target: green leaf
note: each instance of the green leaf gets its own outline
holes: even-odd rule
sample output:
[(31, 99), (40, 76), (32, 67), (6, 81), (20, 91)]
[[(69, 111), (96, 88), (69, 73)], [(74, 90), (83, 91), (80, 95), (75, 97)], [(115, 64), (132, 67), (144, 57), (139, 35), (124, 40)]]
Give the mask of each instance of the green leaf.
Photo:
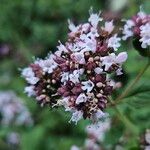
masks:
[(22, 135), (21, 144), (22, 150), (28, 150), (26, 149), (31, 150), (35, 149), (38, 150), (44, 138), (45, 130), (42, 126), (36, 126), (38, 127), (34, 127), (34, 129), (30, 130), (32, 131), (27, 132)]

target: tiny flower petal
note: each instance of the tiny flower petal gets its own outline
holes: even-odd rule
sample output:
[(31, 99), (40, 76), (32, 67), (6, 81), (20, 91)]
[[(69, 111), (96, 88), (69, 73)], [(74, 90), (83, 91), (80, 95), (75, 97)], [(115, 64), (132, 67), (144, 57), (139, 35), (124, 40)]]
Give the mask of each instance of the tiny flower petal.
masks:
[(121, 39), (122, 38), (117, 37), (117, 34), (115, 34), (115, 35), (111, 37), (108, 41), (108, 47), (112, 48), (116, 51), (117, 51), (121, 44), (119, 43)]
[(80, 104), (80, 103), (88, 101), (87, 100), (87, 96), (83, 93), (82, 93), (77, 97), (76, 102), (76, 104)]
[(102, 21), (102, 17), (101, 19), (98, 14), (94, 14), (91, 9), (89, 20), (88, 18), (88, 21), (95, 27), (98, 25), (99, 21)]
[(72, 116), (70, 121), (75, 122), (76, 125), (78, 121), (82, 119), (83, 115), (83, 112), (79, 111), (75, 111), (72, 115)]
[(37, 95), (36, 94), (34, 90), (34, 86), (28, 86), (24, 88), (26, 89), (24, 90), (26, 94), (27, 92), (27, 94), (29, 97)]
[(92, 90), (94, 86), (94, 83), (92, 81), (88, 80), (89, 81), (82, 82), (82, 86), (83, 84), (82, 88), (83, 90), (87, 90), (87, 92), (93, 91)]
[(119, 53), (119, 54), (116, 58), (115, 62), (119, 64), (120, 64), (126, 61), (128, 56), (126, 52), (123, 52)]
[(147, 46), (150, 46), (150, 23), (148, 23), (146, 24), (141, 26), (140, 28), (141, 32), (140, 36), (141, 36), (140, 42), (142, 42), (142, 46), (141, 44), (142, 48), (147, 48)]
[(94, 69), (95, 73), (100, 74), (103, 72), (103, 69), (99, 67), (98, 67)]
[(111, 22), (105, 22), (105, 24), (104, 28), (101, 28), (104, 30), (108, 32), (109, 33), (111, 33), (114, 29), (113, 21), (109, 21)]

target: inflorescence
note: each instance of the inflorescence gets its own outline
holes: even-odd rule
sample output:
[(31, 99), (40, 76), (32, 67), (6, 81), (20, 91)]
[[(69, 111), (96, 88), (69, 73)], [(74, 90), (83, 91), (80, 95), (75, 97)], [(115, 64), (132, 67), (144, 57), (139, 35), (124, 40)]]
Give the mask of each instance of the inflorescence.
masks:
[(91, 125), (86, 127), (86, 129), (87, 137), (83, 146), (84, 147), (79, 147), (75, 145), (72, 146), (70, 150), (99, 150), (103, 149), (102, 147), (102, 143), (103, 143), (105, 139), (105, 135), (109, 130), (111, 126), (111, 120), (108, 118), (102, 121), (100, 121), (95, 124), (91, 124)]
[(139, 42), (142, 48), (148, 48), (146, 47), (150, 46), (150, 15), (145, 13), (146, 12), (141, 11), (138, 13), (130, 19), (126, 21), (126, 25), (125, 23), (123, 31), (124, 37), (123, 35), (123, 40), (125, 40), (130, 37), (132, 37), (136, 38)]
[(22, 101), (19, 97), (17, 97), (15, 93), (11, 91), (0, 91), (0, 124), (3, 126), (10, 126), (14, 125), (25, 126), (29, 126), (33, 125), (33, 120), (29, 111)]
[(82, 118), (87, 119), (93, 120), (95, 121), (104, 116), (104, 110), (106, 107), (108, 100), (108, 98), (112, 93), (115, 88), (115, 82), (111, 79), (111, 74), (122, 75), (122, 64), (126, 61), (127, 57), (127, 52), (122, 52), (115, 54), (120, 46), (120, 39), (115, 31), (115, 27), (113, 21), (108, 21), (104, 23), (103, 19), (100, 17), (100, 13), (98, 14), (94, 13), (90, 10), (90, 16), (87, 23), (80, 24), (76, 26), (69, 20), (69, 31), (67, 43), (63, 44), (59, 41), (59, 46), (57, 46), (57, 51), (53, 54), (49, 54), (46, 59), (38, 59), (32, 64), (29, 67), (22, 70), (22, 75), (27, 81), (28, 85), (25, 89), (25, 92), (30, 96), (34, 96), (38, 102), (43, 106), (48, 105), (52, 107), (57, 106), (64, 106), (66, 110), (71, 112), (72, 116), (70, 121), (77, 122)]

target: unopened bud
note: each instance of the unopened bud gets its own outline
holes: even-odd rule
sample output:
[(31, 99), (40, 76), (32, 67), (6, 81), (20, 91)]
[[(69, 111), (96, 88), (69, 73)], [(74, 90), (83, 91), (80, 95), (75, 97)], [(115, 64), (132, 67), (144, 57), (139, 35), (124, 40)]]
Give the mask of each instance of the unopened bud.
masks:
[(104, 93), (103, 90), (99, 90), (101, 91), (99, 92), (103, 94)]
[(97, 55), (94, 59), (94, 60), (99, 61), (100, 59), (99, 55), (98, 57)]
[(45, 100), (47, 101), (45, 102), (50, 102), (50, 98), (47, 96)]
[(100, 82), (99, 82), (95, 85), (100, 88), (101, 87), (104, 85)]
[(99, 99), (95, 98), (92, 100), (96, 103), (99, 101), (97, 100)]
[(45, 75), (45, 72), (43, 70), (42, 75)]
[(69, 65), (69, 61), (66, 61), (66, 65)]
[(47, 91), (44, 89), (41, 91), (44, 93)]
[(89, 52), (85, 52), (85, 55), (88, 56), (91, 54)]
[(50, 85), (47, 85), (47, 88), (50, 88)]
[(102, 94), (100, 93), (95, 96), (99, 98), (102, 97)]
[(92, 72), (89, 70), (87, 70), (87, 73), (90, 74)]
[(56, 82), (56, 80), (52, 79), (52, 83), (55, 84)]
[(87, 60), (90, 62), (93, 62), (94, 61), (93, 57), (91, 57)]
[(49, 79), (48, 78), (47, 83), (50, 83), (52, 81)]

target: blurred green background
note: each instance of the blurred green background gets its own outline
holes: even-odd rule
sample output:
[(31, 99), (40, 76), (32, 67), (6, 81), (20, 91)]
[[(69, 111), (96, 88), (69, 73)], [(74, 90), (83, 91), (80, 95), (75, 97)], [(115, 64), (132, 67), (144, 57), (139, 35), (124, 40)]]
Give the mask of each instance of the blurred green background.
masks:
[[(18, 96), (22, 98), (32, 114), (34, 121), (34, 126), (30, 127), (2, 127), (0, 124), (0, 150), (11, 149), (5, 142), (5, 134), (11, 131), (17, 131), (21, 136), (21, 141), (18, 149), (25, 150), (69, 150), (72, 144), (82, 145), (86, 136), (85, 132), (85, 126), (89, 121), (80, 121), (78, 125), (68, 123), (71, 115), (61, 110), (51, 110), (48, 108), (40, 108), (33, 99), (29, 99), (23, 92), (25, 86), (25, 82), (20, 76), (19, 68), (25, 67), (32, 62), (34, 56), (37, 57), (45, 57), (49, 51), (55, 51), (58, 44), (58, 40), (64, 42), (66, 39), (68, 31), (67, 24), (67, 19), (70, 19), (77, 23), (83, 22), (87, 20), (89, 14), (88, 11), (92, 5), (95, 12), (102, 10), (105, 16), (112, 14), (120, 19), (121, 17), (128, 18), (138, 12), (141, 4), (146, 12), (150, 12), (150, 0), (80, 0), (6, 0), (0, 0), (0, 90), (13, 90)], [(133, 101), (133, 103), (124, 104), (120, 105), (123, 111), (138, 127), (141, 133), (147, 128), (150, 127), (150, 121), (149, 119), (150, 113), (148, 100), (150, 100), (150, 69), (144, 75), (139, 84), (133, 92), (131, 96), (138, 96), (139, 101)], [(124, 66), (125, 74), (122, 79), (125, 86), (131, 79), (133, 79), (146, 62), (147, 60), (139, 55), (133, 48), (130, 40), (125, 46), (125, 44), (119, 49), (128, 52), (129, 58)], [(114, 120), (110, 133), (108, 133), (105, 145), (109, 145), (110, 149), (112, 149), (126, 130), (124, 125), (116, 119), (116, 116), (110, 108), (110, 111)], [(134, 139), (133, 139), (127, 144), (125, 149), (129, 149), (133, 147), (138, 147)], [(145, 98), (140, 98), (140, 89), (146, 91), (147, 97)], [(118, 93), (122, 91), (119, 89)]]

